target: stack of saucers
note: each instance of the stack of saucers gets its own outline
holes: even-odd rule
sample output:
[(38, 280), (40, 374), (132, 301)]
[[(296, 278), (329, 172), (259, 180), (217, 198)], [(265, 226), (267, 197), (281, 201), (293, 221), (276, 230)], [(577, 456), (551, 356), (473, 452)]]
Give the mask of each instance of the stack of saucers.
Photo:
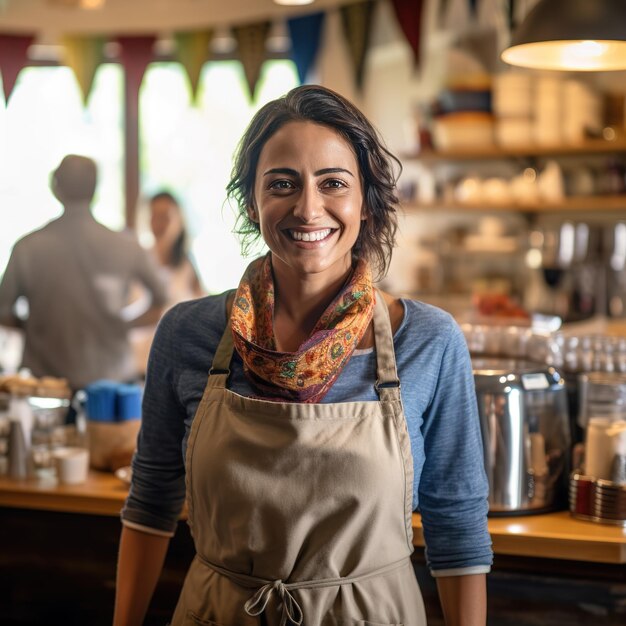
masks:
[(626, 526), (626, 486), (612, 481), (594, 478), (575, 471), (570, 477), (569, 500), (571, 516), (581, 519), (622, 526)]

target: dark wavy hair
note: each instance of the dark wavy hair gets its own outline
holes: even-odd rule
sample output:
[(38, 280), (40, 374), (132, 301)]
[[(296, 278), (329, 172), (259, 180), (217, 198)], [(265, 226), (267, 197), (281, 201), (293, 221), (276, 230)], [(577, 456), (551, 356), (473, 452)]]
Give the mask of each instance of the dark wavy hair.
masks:
[(356, 155), (362, 180), (365, 211), (368, 219), (361, 222), (361, 229), (352, 252), (354, 259), (365, 258), (371, 261), (380, 279), (386, 274), (395, 240), (397, 225), (397, 210), (396, 179), (393, 164), (401, 171), (401, 163), (383, 144), (376, 130), (361, 112), (345, 98), (331, 90), (317, 85), (305, 85), (293, 89), (284, 96), (266, 104), (256, 113), (241, 140), (236, 151), (230, 181), (227, 186), (227, 197), (236, 203), (238, 211), (237, 220), (234, 232), (239, 235), (243, 254), (247, 255), (260, 237), (260, 225), (250, 219), (247, 210), (254, 202), (254, 186), (257, 166), (261, 151), (266, 143), (281, 127), (290, 122), (310, 121), (331, 128), (340, 134), (352, 147)]

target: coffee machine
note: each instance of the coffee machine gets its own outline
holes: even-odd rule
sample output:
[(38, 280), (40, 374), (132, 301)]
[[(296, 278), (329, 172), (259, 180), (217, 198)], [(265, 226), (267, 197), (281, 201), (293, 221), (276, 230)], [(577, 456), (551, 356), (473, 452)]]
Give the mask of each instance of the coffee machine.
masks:
[(524, 305), (528, 310), (558, 316), (565, 322), (583, 320), (601, 311), (603, 301), (602, 230), (600, 226), (578, 221), (567, 221), (563, 222), (549, 222), (536, 226), (529, 236), (529, 248), (526, 258), (526, 263), (528, 270), (528, 279), (524, 297)]
[(483, 444), (485, 469), (489, 480), (489, 515), (517, 515), (525, 513), (539, 513), (565, 507), (567, 500), (567, 479), (570, 470), (569, 463), (571, 441), (566, 390), (563, 378), (555, 368), (522, 360), (474, 357), (472, 360)]

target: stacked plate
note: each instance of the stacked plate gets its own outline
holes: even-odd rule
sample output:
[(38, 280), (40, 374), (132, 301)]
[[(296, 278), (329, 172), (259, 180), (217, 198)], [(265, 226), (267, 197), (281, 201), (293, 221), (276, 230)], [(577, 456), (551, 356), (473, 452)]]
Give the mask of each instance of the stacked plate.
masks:
[(570, 510), (573, 517), (603, 523), (626, 526), (626, 486), (607, 480), (597, 479), (574, 471), (570, 478), (569, 496)]

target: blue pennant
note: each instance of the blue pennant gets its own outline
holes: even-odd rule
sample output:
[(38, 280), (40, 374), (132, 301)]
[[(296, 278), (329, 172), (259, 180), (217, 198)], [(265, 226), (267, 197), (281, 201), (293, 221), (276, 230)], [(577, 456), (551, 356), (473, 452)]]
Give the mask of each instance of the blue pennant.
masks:
[(287, 24), (291, 39), (291, 56), (297, 68), (299, 79), (301, 84), (305, 83), (308, 72), (314, 64), (316, 56), (319, 46), (321, 33), (325, 15), (324, 11), (300, 17), (292, 18), (287, 20)]

